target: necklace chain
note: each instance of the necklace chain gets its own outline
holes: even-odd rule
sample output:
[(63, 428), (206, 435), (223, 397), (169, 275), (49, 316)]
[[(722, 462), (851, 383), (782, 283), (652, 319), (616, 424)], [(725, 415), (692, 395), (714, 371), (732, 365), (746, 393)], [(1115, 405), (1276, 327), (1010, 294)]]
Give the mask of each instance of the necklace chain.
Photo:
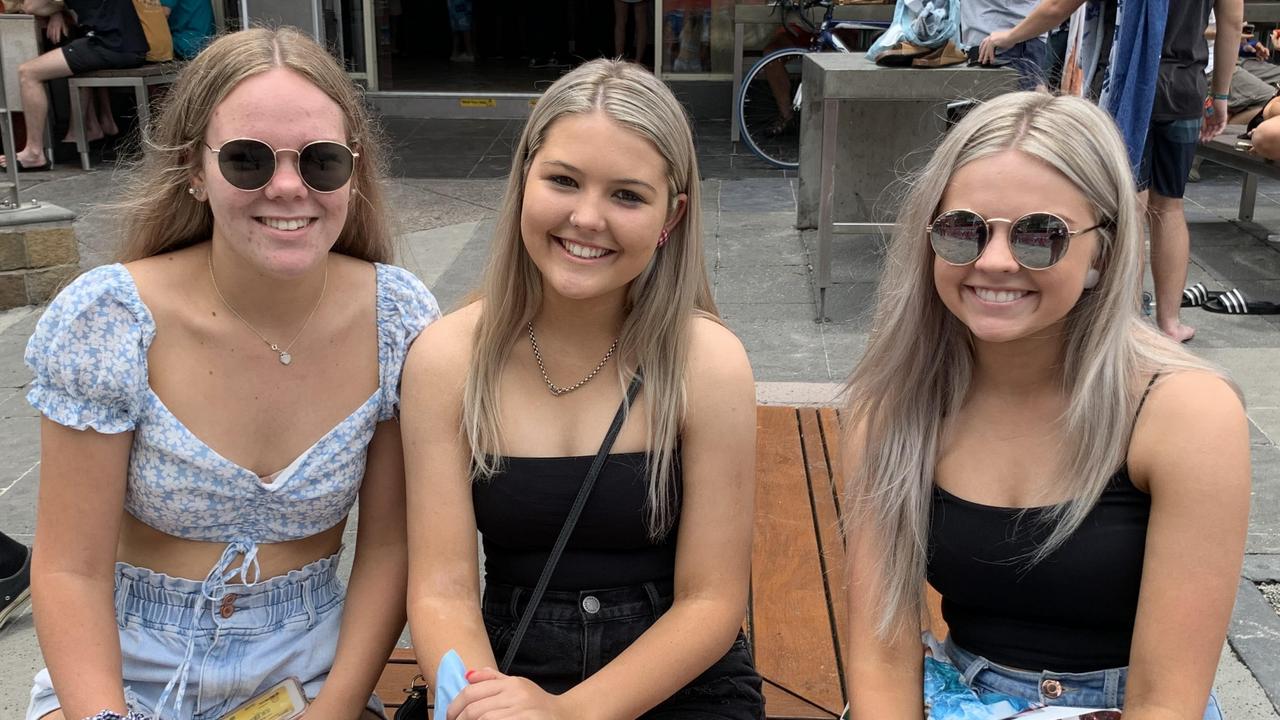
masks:
[(571, 392), (581, 387), (594, 378), (607, 363), (617, 348), (619, 339), (615, 338), (611, 345), (595, 368), (581, 380), (571, 386), (562, 388), (554, 384), (550, 379), (546, 371), (541, 353), (534, 332), (532, 320), (528, 322), (527, 329), (535, 360), (546, 386), (553, 396), (558, 397)]
[(328, 266), (326, 261), (324, 278), (321, 292), (315, 304), (302, 323), (297, 332), (287, 345), (283, 348), (269, 340), (242, 316), (229, 302), (221, 292), (215, 278), (212, 259), (212, 248), (206, 258), (210, 277), (215, 292), (225, 307), (243, 324), (268, 346), (272, 351), (277, 353), (280, 363), (287, 366), (293, 361), (290, 351), (317, 311), (324, 297), (327, 288)]

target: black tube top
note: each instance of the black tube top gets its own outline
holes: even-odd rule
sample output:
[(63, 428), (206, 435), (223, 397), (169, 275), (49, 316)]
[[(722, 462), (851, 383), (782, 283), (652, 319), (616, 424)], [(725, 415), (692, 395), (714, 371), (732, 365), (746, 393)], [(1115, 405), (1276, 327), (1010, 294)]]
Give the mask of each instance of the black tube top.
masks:
[[(620, 587), (673, 578), (677, 535), (675, 527), (657, 542), (650, 539), (646, 519), (648, 452), (609, 454), (551, 580), (549, 589), (579, 591)], [(536, 584), (594, 456), (536, 458), (504, 457), (499, 473), (473, 483), (472, 494), (477, 526), (482, 534), (487, 582), (531, 587)], [(678, 514), (682, 477), (677, 456), (672, 477)]]

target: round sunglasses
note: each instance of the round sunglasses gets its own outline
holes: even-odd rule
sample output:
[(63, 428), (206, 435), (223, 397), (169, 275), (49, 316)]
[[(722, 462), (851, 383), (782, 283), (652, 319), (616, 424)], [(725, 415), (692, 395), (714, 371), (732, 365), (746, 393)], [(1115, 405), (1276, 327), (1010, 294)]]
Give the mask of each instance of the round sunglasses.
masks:
[(1072, 237), (1106, 226), (1108, 222), (1101, 222), (1085, 229), (1072, 231), (1062, 217), (1046, 212), (1030, 213), (1014, 220), (1002, 218), (985, 218), (972, 210), (959, 209), (943, 212), (926, 228), (935, 254), (946, 263), (957, 266), (967, 265), (976, 261), (984, 251), (992, 235), (990, 224), (997, 222), (1010, 223), (1009, 243), (1012, 254), (1019, 265), (1030, 270), (1041, 270), (1053, 267), (1066, 253)]
[(206, 147), (216, 156), (220, 171), (229, 184), (243, 191), (258, 191), (269, 184), (278, 167), (278, 154), (293, 153), (297, 156), (297, 169), (304, 184), (313, 191), (320, 193), (331, 193), (343, 187), (353, 175), (355, 160), (360, 155), (341, 142), (319, 140), (308, 143), (298, 150), (274, 148), (264, 141), (251, 138), (238, 138), (225, 141), (216, 149), (206, 143)]

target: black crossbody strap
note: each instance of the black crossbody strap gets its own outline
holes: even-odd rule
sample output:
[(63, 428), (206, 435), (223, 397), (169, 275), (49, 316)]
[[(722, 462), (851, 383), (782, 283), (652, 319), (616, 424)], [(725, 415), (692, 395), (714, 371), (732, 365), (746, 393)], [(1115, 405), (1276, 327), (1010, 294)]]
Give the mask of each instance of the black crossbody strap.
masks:
[(534, 614), (545, 592), (553, 573), (582, 512), (596, 480), (625, 421), (628, 409), (638, 393), (643, 382), (642, 374), (638, 371), (631, 381), (626, 393), (626, 398), (620, 406), (595, 458), (584, 479), (580, 490), (552, 549), (527, 605), (518, 623), (510, 644), (500, 664), (500, 671), (506, 673), (511, 665)]

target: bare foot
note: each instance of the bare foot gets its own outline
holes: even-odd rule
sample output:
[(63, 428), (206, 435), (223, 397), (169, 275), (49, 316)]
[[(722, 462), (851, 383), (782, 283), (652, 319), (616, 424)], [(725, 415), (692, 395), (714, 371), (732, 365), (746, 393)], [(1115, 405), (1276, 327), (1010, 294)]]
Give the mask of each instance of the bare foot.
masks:
[[(87, 142), (92, 142), (100, 140), (106, 135), (100, 127), (96, 129), (86, 129), (85, 135)], [(75, 135), (69, 131), (62, 141), (64, 143), (75, 143), (76, 141)]]
[(1161, 331), (1169, 337), (1179, 342), (1184, 343), (1192, 339), (1196, 333), (1195, 328), (1184, 324), (1179, 321), (1175, 321), (1170, 327), (1161, 327)]

